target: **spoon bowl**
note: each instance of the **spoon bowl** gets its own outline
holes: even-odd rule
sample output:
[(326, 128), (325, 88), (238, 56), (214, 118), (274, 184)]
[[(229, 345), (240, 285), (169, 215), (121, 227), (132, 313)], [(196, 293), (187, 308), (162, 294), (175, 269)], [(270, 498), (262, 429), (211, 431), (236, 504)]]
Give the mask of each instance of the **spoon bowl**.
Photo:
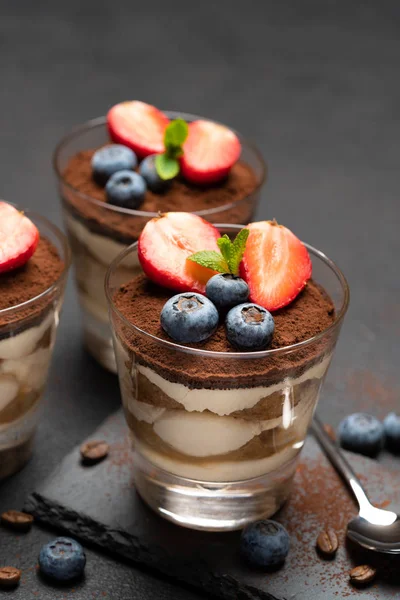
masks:
[(378, 552), (389, 554), (400, 554), (400, 519), (398, 515), (389, 511), (381, 510), (379, 511), (387, 514), (382, 514), (382, 519), (384, 522), (387, 517), (391, 518), (393, 515), (394, 519), (390, 524), (374, 524), (359, 515), (349, 522), (347, 529), (347, 535), (352, 541), (357, 543), (364, 548)]
[(378, 508), (372, 505), (361, 483), (348, 462), (335, 443), (330, 438), (318, 418), (314, 416), (312, 427), (312, 432), (333, 465), (353, 493), (359, 505), (359, 514), (347, 524), (347, 535), (352, 541), (369, 550), (387, 554), (400, 554), (400, 516), (392, 511)]

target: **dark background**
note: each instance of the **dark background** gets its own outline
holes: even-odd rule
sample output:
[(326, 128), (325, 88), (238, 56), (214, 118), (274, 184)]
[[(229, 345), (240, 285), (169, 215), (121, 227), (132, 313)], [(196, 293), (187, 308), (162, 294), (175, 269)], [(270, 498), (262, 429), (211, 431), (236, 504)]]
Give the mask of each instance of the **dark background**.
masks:
[[(381, 417), (400, 405), (398, 366), (400, 325), (399, 150), (400, 126), (399, 32), (400, 6), (397, 2), (267, 0), (169, 1), (58, 1), (1, 0), (0, 9), (0, 198), (40, 211), (60, 225), (60, 211), (51, 168), (51, 153), (58, 139), (74, 125), (105, 113), (112, 104), (128, 99), (140, 99), (164, 108), (196, 113), (228, 123), (257, 142), (269, 164), (270, 174), (259, 216), (278, 219), (311, 244), (321, 248), (340, 265), (348, 277), (352, 292), (351, 306), (321, 402), (320, 414), (335, 426), (345, 414), (363, 408)], [(20, 507), (28, 493), (58, 464), (60, 458), (92, 431), (120, 403), (116, 378), (102, 370), (81, 350), (79, 314), (73, 287), (70, 281), (50, 378), (44, 416), (39, 430), (35, 456), (24, 471), (0, 485), (0, 510)], [(49, 539), (50, 534), (37, 528), (21, 538), (0, 530), (0, 563), (23, 567), (25, 583), (9, 597), (88, 600), (93, 598), (193, 600), (201, 596), (89, 550), (86, 581), (73, 592), (45, 587), (33, 570), (40, 545)], [(400, 463), (385, 455), (381, 459), (398, 469)]]

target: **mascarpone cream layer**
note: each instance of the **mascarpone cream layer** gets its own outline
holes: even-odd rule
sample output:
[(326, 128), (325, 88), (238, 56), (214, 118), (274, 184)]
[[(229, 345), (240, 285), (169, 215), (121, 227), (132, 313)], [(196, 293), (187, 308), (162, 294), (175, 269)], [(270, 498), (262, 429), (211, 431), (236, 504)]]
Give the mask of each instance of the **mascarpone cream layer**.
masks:
[(269, 457), (261, 459), (241, 461), (222, 461), (218, 463), (204, 463), (201, 465), (183, 462), (175, 460), (168, 456), (159, 454), (152, 449), (136, 440), (135, 441), (135, 446), (138, 451), (154, 465), (168, 472), (180, 476), (205, 482), (228, 482), (245, 480), (261, 476), (281, 468), (295, 458), (300, 450), (299, 446), (295, 448), (289, 447)]
[(45, 384), (51, 357), (52, 350), (49, 346), (48, 348), (40, 348), (31, 354), (17, 359), (4, 360), (0, 364), (0, 412), (15, 400), (22, 390), (26, 394), (33, 391), (40, 392)]
[(0, 425), (0, 450), (11, 448), (18, 445), (28, 439), (32, 434), (39, 420), (40, 412), (40, 402), (36, 402), (29, 411), (16, 420), (11, 423)]
[(109, 325), (109, 320), (108, 307), (106, 304), (106, 298), (103, 290), (101, 295), (97, 296), (86, 293), (79, 290), (78, 292), (79, 300), (83, 309), (93, 317), (104, 324)]
[(292, 439), (301, 439), (305, 437), (316, 401), (316, 396), (313, 392), (305, 395), (292, 411), (290, 419), (285, 422), (285, 414), (280, 418), (261, 421), (250, 421), (234, 417), (216, 415), (208, 412), (204, 413), (190, 412), (179, 410), (171, 410), (135, 401), (130, 402), (128, 409), (137, 420), (153, 425), (153, 431), (167, 444), (177, 451), (188, 456), (200, 458), (221, 455), (237, 450), (265, 431), (280, 427), (284, 430), (288, 430), (288, 436)]
[[(75, 258), (75, 268), (76, 276), (79, 286), (79, 297), (82, 307), (95, 318), (105, 324), (109, 324), (108, 305), (104, 289), (105, 276), (109, 265), (127, 246), (112, 239), (92, 232), (79, 221), (68, 214), (64, 213), (66, 224), (71, 233), (89, 252), (80, 251)], [(120, 269), (115, 278), (115, 284), (124, 283), (134, 276), (133, 269), (140, 269), (140, 264), (138, 258), (132, 255), (125, 260), (124, 267)]]
[(230, 417), (217, 417), (209, 413), (189, 413), (179, 410), (168, 410), (138, 402), (134, 402), (131, 407), (131, 411), (137, 419), (152, 424), (154, 432), (166, 443), (179, 452), (194, 457), (205, 457), (228, 453), (240, 448), (264, 431), (279, 426), (281, 419), (275, 419), (267, 421), (247, 421), (242, 419)]
[(320, 379), (325, 375), (331, 359), (331, 355), (324, 357), (322, 361), (312, 366), (297, 378), (286, 378), (278, 383), (268, 386), (220, 389), (190, 388), (181, 383), (171, 382), (167, 380), (150, 368), (139, 364), (133, 367), (146, 377), (172, 399), (182, 404), (186, 411), (193, 412), (201, 412), (207, 410), (221, 416), (225, 416), (238, 411), (253, 408), (262, 399), (276, 392), (281, 392), (283, 396), (287, 396), (290, 404), (291, 392), (292, 387), (296, 385), (311, 379)]
[(19, 390), (19, 386), (17, 380), (13, 377), (8, 375), (0, 377), (0, 412), (7, 406), (17, 397)]
[(0, 340), (0, 360), (14, 359), (18, 360), (32, 353), (32, 352), (39, 342), (50, 326), (57, 324), (58, 317), (56, 312), (51, 311), (45, 319), (38, 325), (25, 330), (17, 335)]
[(47, 377), (47, 372), (51, 357), (52, 349), (49, 347), (45, 348), (39, 348), (34, 352), (28, 356), (13, 360), (6, 360), (0, 364), (0, 387), (1, 389), (2, 374), (10, 375), (14, 377), (19, 384), (23, 384), (25, 388), (36, 390), (40, 390), (43, 386)]
[[(64, 216), (67, 227), (70, 231), (81, 243), (87, 247), (94, 258), (107, 267), (128, 245), (118, 242), (111, 238), (91, 231), (80, 221), (74, 218), (64, 210)], [(126, 258), (124, 263), (126, 267), (134, 267), (139, 264), (136, 256), (133, 255)]]

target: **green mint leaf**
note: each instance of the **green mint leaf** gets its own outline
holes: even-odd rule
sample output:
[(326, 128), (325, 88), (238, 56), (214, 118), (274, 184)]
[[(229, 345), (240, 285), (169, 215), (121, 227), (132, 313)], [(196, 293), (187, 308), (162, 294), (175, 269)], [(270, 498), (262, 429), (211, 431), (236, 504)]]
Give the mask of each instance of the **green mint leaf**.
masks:
[(204, 267), (217, 271), (221, 273), (226, 273), (230, 271), (228, 265), (221, 254), (216, 251), (200, 251), (188, 257), (188, 259)]
[(165, 152), (165, 153), (168, 157), (176, 159), (181, 157), (183, 154), (184, 153), (182, 148), (180, 147), (174, 147), (170, 146)]
[(177, 157), (176, 152), (179, 151), (183, 153), (181, 148), (183, 144), (187, 138), (188, 134), (188, 126), (186, 122), (182, 119), (177, 119), (169, 123), (165, 131), (164, 138), (164, 143), (167, 153)]
[(229, 237), (225, 234), (225, 235), (217, 240), (217, 243), (222, 255), (226, 261), (229, 266), (229, 264), (231, 256), (232, 242)]
[(233, 275), (239, 275), (239, 266), (242, 260), (246, 245), (250, 232), (248, 229), (242, 229), (237, 235), (235, 239), (232, 244), (230, 257), (228, 262), (230, 271)]
[(174, 178), (179, 174), (180, 168), (179, 162), (177, 159), (166, 154), (157, 154), (155, 161), (156, 170), (161, 179), (165, 180), (169, 180)]

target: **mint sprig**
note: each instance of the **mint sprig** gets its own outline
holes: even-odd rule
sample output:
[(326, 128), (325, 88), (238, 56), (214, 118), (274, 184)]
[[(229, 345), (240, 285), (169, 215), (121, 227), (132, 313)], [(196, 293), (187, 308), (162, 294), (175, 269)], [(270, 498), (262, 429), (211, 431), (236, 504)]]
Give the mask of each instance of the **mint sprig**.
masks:
[(179, 158), (183, 155), (183, 145), (187, 138), (189, 132), (187, 123), (182, 119), (177, 119), (169, 123), (164, 134), (164, 142), (165, 152), (156, 156), (155, 163), (156, 170), (161, 179), (166, 180), (172, 179), (178, 175), (180, 170)]
[(188, 257), (188, 259), (202, 266), (221, 273), (228, 273), (235, 276), (239, 275), (239, 268), (245, 249), (248, 237), (251, 232), (247, 229), (242, 229), (237, 235), (233, 242), (226, 234), (217, 240), (220, 253), (216, 251), (200, 251)]

